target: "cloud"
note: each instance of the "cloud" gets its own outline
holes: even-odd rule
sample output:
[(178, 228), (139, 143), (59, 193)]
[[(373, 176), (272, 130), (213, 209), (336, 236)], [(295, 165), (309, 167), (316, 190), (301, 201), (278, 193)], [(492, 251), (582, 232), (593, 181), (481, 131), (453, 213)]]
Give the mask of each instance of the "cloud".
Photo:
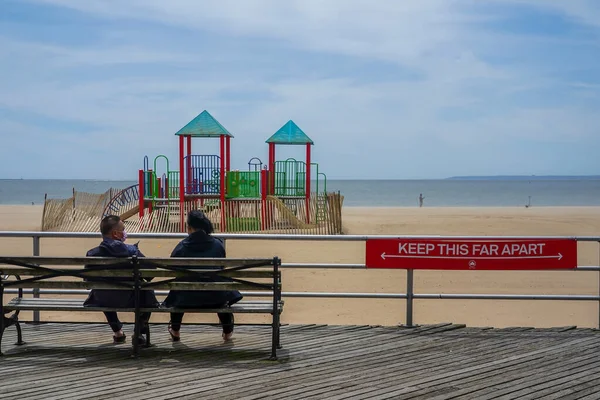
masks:
[[(9, 138), (5, 152), (32, 151), (40, 161), (54, 165), (66, 177), (134, 179), (144, 154), (166, 154), (175, 159), (177, 152), (174, 132), (205, 108), (234, 134), (233, 163), (242, 168), (252, 156), (266, 157), (265, 139), (291, 118), (316, 141), (315, 158), (330, 177), (420, 178), (479, 173), (472, 169), (474, 157), (495, 173), (561, 173), (561, 166), (553, 163), (550, 149), (541, 157), (535, 148), (554, 149), (580, 173), (593, 173), (581, 154), (600, 142), (596, 132), (598, 107), (597, 38), (600, 19), (599, 7), (592, 1), (497, 0), (484, 3), (470, 0), (424, 0), (416, 2), (323, 1), (205, 1), (30, 0), (8, 2), (10, 28), (0, 29), (0, 57), (6, 61), (0, 68), (0, 117), (0, 134)], [(23, 145), (27, 131), (50, 137), (43, 144), (61, 149), (44, 153)], [(41, 170), (0, 160), (0, 169), (8, 175), (40, 176)], [(65, 148), (72, 148), (83, 165), (78, 169), (64, 168)], [(538, 22), (542, 15), (565, 24), (559, 34)], [(122, 160), (117, 167), (106, 165), (98, 154), (111, 154)], [(525, 148), (532, 152), (529, 160), (510, 160), (510, 155)], [(195, 148), (215, 152), (216, 143), (201, 141)], [(302, 151), (292, 147), (279, 153), (302, 157)], [(10, 18), (10, 10), (19, 10), (30, 19)], [(30, 21), (36, 13), (45, 17), (37, 24)]]

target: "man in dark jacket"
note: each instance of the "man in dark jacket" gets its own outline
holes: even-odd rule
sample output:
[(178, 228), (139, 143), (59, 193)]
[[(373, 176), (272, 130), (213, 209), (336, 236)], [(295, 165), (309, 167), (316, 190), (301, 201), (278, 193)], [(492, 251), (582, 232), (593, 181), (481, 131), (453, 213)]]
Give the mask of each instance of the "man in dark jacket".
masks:
[[(226, 258), (226, 253), (222, 241), (212, 236), (213, 227), (211, 222), (204, 213), (198, 210), (193, 210), (188, 214), (187, 223), (189, 236), (178, 244), (172, 252), (171, 257), (210, 258)], [(163, 304), (168, 307), (185, 308), (217, 308), (226, 307), (240, 301), (243, 297), (239, 291), (199, 291), (171, 290)], [(234, 326), (234, 318), (232, 313), (217, 313), (223, 330), (222, 338), (226, 341), (231, 339)], [(168, 328), (173, 341), (180, 341), (179, 332), (184, 313), (171, 313), (171, 320)], [(227, 280), (216, 278), (190, 278), (186, 281), (218, 282)]]
[[(140, 258), (145, 257), (137, 246), (124, 244), (127, 236), (124, 224), (120, 217), (111, 215), (104, 218), (101, 222), (101, 231), (103, 240), (99, 246), (92, 249), (87, 252), (86, 256), (91, 257), (131, 257), (135, 255)], [(97, 307), (131, 308), (135, 307), (135, 292), (132, 290), (122, 290), (92, 289), (88, 297), (84, 302), (84, 306)], [(110, 326), (114, 333), (113, 339), (114, 343), (124, 343), (126, 338), (122, 330), (123, 325), (120, 321), (116, 312), (104, 312), (106, 318)], [(157, 305), (158, 301), (155, 296), (154, 291), (148, 290), (142, 290), (140, 298), (140, 307), (153, 307)], [(142, 325), (142, 333), (146, 332), (147, 324), (150, 317), (150, 313), (141, 313), (140, 317)], [(146, 341), (142, 335), (139, 340), (142, 344)], [(120, 278), (115, 278), (115, 280), (120, 280)]]

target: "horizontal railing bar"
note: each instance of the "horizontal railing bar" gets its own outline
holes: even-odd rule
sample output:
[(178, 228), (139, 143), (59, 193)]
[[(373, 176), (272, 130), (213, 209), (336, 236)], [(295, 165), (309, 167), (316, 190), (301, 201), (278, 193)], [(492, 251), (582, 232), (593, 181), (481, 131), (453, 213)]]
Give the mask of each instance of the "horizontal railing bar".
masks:
[(120, 265), (127, 265), (131, 264), (131, 258), (103, 257), (52, 257), (30, 256), (0, 256), (0, 265), (12, 265), (11, 262), (17, 262), (30, 264), (49, 265), (75, 266), (82, 265), (87, 263), (91, 264), (111, 266)]
[[(88, 295), (91, 290), (85, 289), (39, 289), (38, 293), (42, 294), (53, 295)], [(241, 295), (252, 297), (252, 296), (263, 297), (267, 297), (272, 296), (272, 291), (240, 291)], [(169, 290), (154, 290), (155, 294), (159, 296), (165, 296), (169, 294)], [(12, 289), (8, 288), (3, 291), (7, 294), (18, 294), (18, 289)], [(31, 289), (23, 289), (23, 294), (33, 294), (35, 290)]]
[[(224, 233), (217, 233), (213, 236), (225, 239), (252, 240), (293, 240), (316, 241), (364, 241), (370, 239), (439, 239), (441, 238), (450, 240), (473, 239), (494, 239), (494, 236), (475, 236), (423, 235), (338, 235), (284, 234), (246, 234)], [(0, 237), (11, 237), (15, 238), (24, 237), (57, 238), (100, 238), (100, 232), (53, 232), (19, 231), (0, 231)], [(600, 236), (497, 236), (506, 240), (565, 239), (581, 241), (600, 242)], [(187, 233), (129, 233), (128, 237), (134, 239), (179, 239), (187, 237)]]
[[(162, 277), (173, 278), (178, 277), (182, 278), (191, 277), (210, 277), (214, 276), (238, 278), (272, 279), (275, 273), (271, 270), (236, 270), (210, 269), (187, 269), (184, 271), (173, 271), (160, 268), (155, 269), (140, 269), (140, 276), (143, 278), (150, 278)], [(54, 268), (50, 271), (65, 276), (69, 276), (76, 272), (89, 277), (110, 277), (131, 278), (133, 273), (132, 268), (106, 270), (63, 268)], [(41, 270), (21, 267), (10, 267), (0, 266), (0, 275), (27, 277), (34, 276), (43, 276), (49, 274), (48, 269)]]
[[(413, 299), (484, 300), (560, 300), (583, 301), (600, 301), (600, 296), (590, 295), (560, 295), (526, 294), (521, 295), (517, 294), (413, 294)], [(321, 292), (282, 292), (282, 297), (295, 298), (367, 298), (380, 299), (384, 298), (391, 299), (406, 299), (407, 295), (403, 293), (343, 293)], [(70, 290), (40, 289), (40, 294), (73, 295), (87, 295), (89, 290)], [(253, 297), (267, 297), (273, 294), (269, 291), (260, 292), (248, 291), (240, 291), (244, 296)], [(165, 290), (158, 290), (154, 293), (159, 296), (165, 296), (170, 292)], [(11, 294), (16, 294), (19, 292), (15, 289), (6, 289), (4, 293)], [(24, 294), (32, 294), (34, 290), (28, 289), (23, 289)]]
[[(236, 266), (253, 264), (260, 264), (265, 267), (273, 264), (273, 258), (168, 258), (159, 258), (143, 257), (138, 259), (141, 264), (153, 264), (163, 266), (206, 266), (210, 267), (219, 266)], [(54, 257), (42, 256), (0, 256), (0, 264), (7, 264), (12, 261), (34, 264), (47, 265), (86, 265), (84, 264), (103, 265), (127, 264), (133, 257), (122, 258), (116, 257), (72, 257), (58, 256)]]
[(367, 265), (363, 264), (348, 264), (326, 263), (282, 263), (280, 268), (293, 269), (312, 269), (310, 268), (319, 269), (365, 269)]
[(594, 295), (537, 295), (501, 294), (414, 294), (412, 298), (419, 299), (458, 299), (467, 300), (471, 299), (478, 300), (562, 300), (585, 301), (600, 301), (600, 296)]
[(587, 271), (600, 271), (600, 266), (577, 266), (576, 270)]
[(400, 293), (349, 293), (327, 292), (282, 292), (282, 297), (299, 298), (367, 298), (380, 299), (384, 298), (391, 299), (405, 299), (407, 298), (406, 294)]
[[(312, 269), (310, 268), (319, 269), (366, 269), (366, 264), (348, 264), (326, 263), (282, 263), (280, 268), (295, 269)], [(568, 271), (600, 271), (600, 266), (578, 266), (574, 269), (569, 268), (567, 269), (559, 269), (553, 268), (545, 270), (543, 269), (521, 270), (511, 270), (511, 272), (551, 271), (559, 271), (563, 272)], [(443, 268), (434, 269), (438, 271), (444, 270)], [(492, 271), (490, 270), (479, 270), (479, 272), (484, 271)], [(497, 272), (499, 270), (493, 270)]]

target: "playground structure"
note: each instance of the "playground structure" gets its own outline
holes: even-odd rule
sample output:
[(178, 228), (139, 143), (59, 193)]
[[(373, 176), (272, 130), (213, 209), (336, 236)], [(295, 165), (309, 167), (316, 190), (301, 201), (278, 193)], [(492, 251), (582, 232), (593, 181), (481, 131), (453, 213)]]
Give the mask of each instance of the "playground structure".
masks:
[[(266, 141), (269, 152), (267, 165), (256, 157), (250, 159), (246, 170), (232, 170), (230, 154), (232, 134), (205, 110), (176, 133), (179, 141), (179, 170), (173, 170), (168, 158), (163, 155), (156, 156), (151, 164), (148, 156), (144, 157), (143, 168), (138, 171), (138, 183), (119, 192), (105, 205), (102, 215), (117, 214), (125, 221), (129, 231), (150, 232), (185, 232), (185, 216), (191, 209), (201, 209), (208, 215), (218, 232), (260, 232), (337, 234), (341, 233), (341, 210), (343, 198), (340, 193), (327, 193), (327, 178), (319, 169), (319, 165), (311, 161), (311, 147), (313, 142), (291, 119)], [(219, 155), (192, 154), (192, 138), (217, 138), (219, 142)], [(306, 159), (302, 161), (291, 158), (276, 161), (276, 145), (304, 146), (306, 150)]]

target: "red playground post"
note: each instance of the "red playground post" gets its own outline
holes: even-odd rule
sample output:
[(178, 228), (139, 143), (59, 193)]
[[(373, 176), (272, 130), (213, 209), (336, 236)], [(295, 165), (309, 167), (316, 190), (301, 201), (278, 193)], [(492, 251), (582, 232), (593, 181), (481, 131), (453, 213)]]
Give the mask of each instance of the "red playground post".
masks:
[(192, 178), (192, 168), (191, 147), (191, 141), (192, 137), (190, 136), (186, 136), (187, 140), (186, 141), (187, 160), (186, 171), (187, 191), (190, 192), (193, 183)]
[(145, 188), (144, 184), (145, 178), (145, 171), (143, 170), (139, 170), (139, 208), (138, 213), (140, 218), (144, 218), (144, 212), (145, 206), (144, 208), (145, 201), (144, 203)]
[(261, 230), (267, 230), (267, 201), (268, 185), (267, 181), (268, 177), (268, 170), (264, 169), (260, 171), (261, 175)]
[(225, 161), (226, 157), (225, 150), (226, 146), (225, 141), (226, 143), (225, 135), (220, 135), (220, 190), (221, 212), (221, 231), (224, 232), (226, 231), (226, 207), (225, 190), (226, 192), (225, 170), (226, 166)]
[(269, 185), (268, 189), (269, 195), (274, 195), (275, 193), (275, 143), (269, 143)]
[(231, 137), (230, 136), (226, 136), (226, 170), (228, 173), (231, 169), (231, 165), (230, 148), (230, 141)]
[(311, 186), (311, 144), (307, 142), (306, 147), (306, 190), (305, 194), (306, 216), (306, 220), (307, 224), (310, 224), (310, 208)]
[(180, 179), (179, 187), (180, 218), (180, 226), (181, 232), (185, 232), (185, 217), (184, 213), (185, 193), (185, 179), (184, 146), (184, 136), (179, 136), (179, 146), (180, 166), (179, 181)]

